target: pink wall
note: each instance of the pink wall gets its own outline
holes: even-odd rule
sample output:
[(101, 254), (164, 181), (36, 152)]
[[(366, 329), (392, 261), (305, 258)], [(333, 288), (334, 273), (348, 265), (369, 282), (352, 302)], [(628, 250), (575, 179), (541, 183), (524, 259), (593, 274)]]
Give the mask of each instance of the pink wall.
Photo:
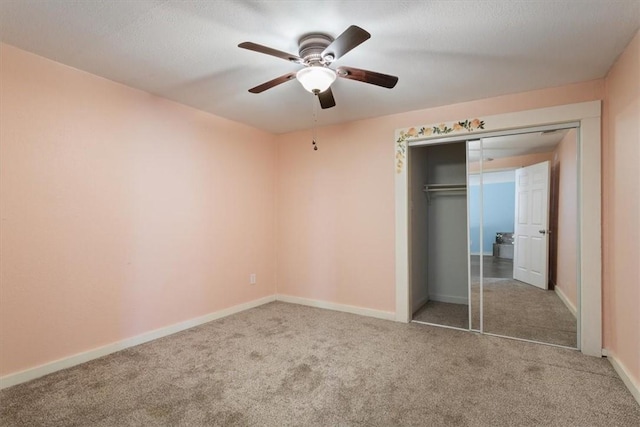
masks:
[(552, 220), (554, 226), (552, 230), (555, 244), (555, 259), (552, 264), (555, 268), (554, 274), (556, 290), (560, 291), (568, 300), (575, 310), (577, 306), (577, 225), (576, 221), (577, 213), (577, 137), (575, 129), (571, 129), (561, 141), (553, 154), (552, 165), (554, 185), (558, 187), (552, 190), (556, 199), (555, 207)]
[[(364, 307), (386, 311), (395, 311), (394, 184), (394, 132), (397, 128), (539, 108), (602, 99), (604, 86), (602, 79), (578, 84), (393, 115), (323, 128), (318, 131), (319, 151), (313, 152), (310, 131), (284, 134), (277, 137), (279, 149), (278, 172), (278, 293)], [(384, 92), (380, 91), (380, 102), (384, 102)]]
[[(274, 293), (278, 267), (278, 293), (393, 312), (395, 308), (394, 249), (394, 129), (410, 126), (602, 99), (605, 93), (604, 80), (600, 80), (364, 120), (318, 129), (319, 151), (312, 151), (309, 131), (274, 136), (91, 75), (1, 44), (1, 193), (0, 376)], [(607, 110), (611, 120), (604, 157), (605, 267), (605, 342), (640, 377), (638, 364), (630, 360), (638, 353), (638, 329), (638, 313), (629, 307), (638, 297), (638, 265), (638, 235), (638, 180), (630, 177), (638, 162), (638, 36), (607, 78)], [(258, 273), (258, 285), (248, 286), (248, 273)]]
[[(350, 140), (351, 132), (343, 138), (332, 130), (322, 129), (318, 135), (319, 151), (312, 151), (310, 131), (279, 136), (278, 217), (278, 293), (389, 311), (395, 311), (393, 296), (389, 291), (394, 279), (394, 259), (393, 198), (393, 173), (393, 130), (386, 129), (386, 145), (361, 138)], [(374, 125), (384, 135), (386, 127)]]
[(605, 346), (627, 369), (636, 382), (640, 383), (640, 267), (640, 176), (638, 172), (640, 164), (640, 31), (611, 68), (605, 80), (606, 84), (603, 156), (603, 204), (604, 294), (603, 299), (605, 323)]
[[(5, 45), (0, 45), (1, 73), (1, 232), (0, 375), (5, 375), (275, 293), (275, 188), (277, 149), (273, 136), (112, 82)], [(249, 273), (257, 273), (257, 285), (249, 286)]]

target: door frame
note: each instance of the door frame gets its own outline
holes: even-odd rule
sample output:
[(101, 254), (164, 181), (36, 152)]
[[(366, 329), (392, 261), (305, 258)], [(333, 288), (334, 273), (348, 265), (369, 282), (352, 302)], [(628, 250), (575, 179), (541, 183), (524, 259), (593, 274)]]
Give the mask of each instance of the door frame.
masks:
[(489, 133), (512, 131), (518, 133), (527, 128), (561, 125), (577, 121), (578, 180), (578, 286), (580, 311), (578, 321), (578, 347), (584, 354), (602, 357), (602, 275), (601, 214), (601, 101), (586, 102), (489, 116), (481, 118), (456, 120), (448, 122), (397, 129), (395, 133), (394, 163), (396, 168), (395, 185), (395, 243), (396, 321), (408, 323), (411, 319), (410, 306), (410, 240), (408, 171), (410, 167), (407, 150), (409, 145), (424, 145), (480, 137)]

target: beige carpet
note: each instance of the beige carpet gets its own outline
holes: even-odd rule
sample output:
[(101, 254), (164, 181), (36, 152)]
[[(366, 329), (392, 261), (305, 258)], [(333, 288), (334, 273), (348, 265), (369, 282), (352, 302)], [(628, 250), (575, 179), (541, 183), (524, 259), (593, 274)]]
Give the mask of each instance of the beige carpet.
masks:
[[(485, 278), (484, 283), (484, 313), (484, 332), (576, 348), (577, 343), (577, 321), (554, 291), (543, 290), (511, 279), (499, 279)], [(468, 305), (430, 301), (414, 314), (413, 320), (468, 329)], [(472, 329), (480, 330), (479, 297), (479, 284), (472, 284)]]
[(469, 316), (468, 305), (464, 304), (456, 304), (437, 301), (427, 301), (413, 316), (413, 320), (440, 325), (454, 327), (464, 329), (469, 329)]
[(0, 425), (5, 426), (333, 426), (503, 426), (640, 426), (640, 408), (606, 360), (584, 356), (575, 351), (415, 324), (403, 324), (283, 303), (273, 303), (50, 375), (0, 392)]

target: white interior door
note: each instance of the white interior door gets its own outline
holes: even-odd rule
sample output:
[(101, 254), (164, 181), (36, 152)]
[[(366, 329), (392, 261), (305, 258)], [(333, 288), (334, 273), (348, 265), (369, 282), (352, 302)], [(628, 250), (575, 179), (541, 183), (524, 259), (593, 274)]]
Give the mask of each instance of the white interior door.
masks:
[(548, 289), (548, 239), (550, 167), (550, 163), (547, 161), (530, 166), (521, 168), (516, 170), (515, 224), (514, 237), (514, 278), (521, 281), (543, 289)]

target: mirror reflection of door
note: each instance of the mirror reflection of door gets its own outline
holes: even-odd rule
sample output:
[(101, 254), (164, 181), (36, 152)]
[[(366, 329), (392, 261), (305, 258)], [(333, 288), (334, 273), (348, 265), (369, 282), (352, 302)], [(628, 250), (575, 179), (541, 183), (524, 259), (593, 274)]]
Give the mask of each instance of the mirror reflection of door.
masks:
[(515, 170), (515, 201), (514, 240), (513, 277), (517, 280), (544, 289), (548, 289), (548, 237), (549, 215), (550, 173), (549, 160), (529, 166), (526, 166)]
[(577, 344), (577, 148), (576, 130), (571, 129), (482, 139), (475, 145), (470, 143), (469, 209), (472, 301), (472, 327), (486, 333), (576, 348)]

